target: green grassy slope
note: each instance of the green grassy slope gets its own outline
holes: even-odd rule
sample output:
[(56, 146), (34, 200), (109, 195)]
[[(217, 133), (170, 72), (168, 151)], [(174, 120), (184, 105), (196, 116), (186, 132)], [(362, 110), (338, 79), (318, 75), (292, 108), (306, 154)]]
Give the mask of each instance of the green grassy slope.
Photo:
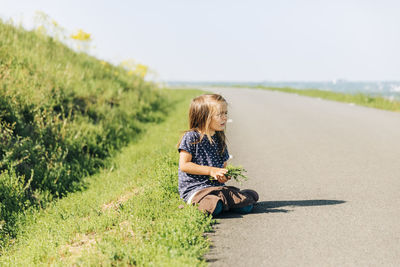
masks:
[(35, 265), (70, 266), (129, 266), (133, 265), (144, 266), (206, 266), (202, 256), (208, 249), (209, 244), (203, 233), (211, 229), (212, 219), (198, 211), (195, 207), (187, 205), (179, 198), (177, 180), (178, 154), (176, 148), (180, 135), (187, 127), (187, 111), (191, 98), (200, 94), (200, 91), (171, 91), (172, 98), (179, 99), (179, 104), (171, 111), (171, 115), (163, 123), (152, 126), (145, 135), (122, 150), (123, 151), (112, 159), (111, 167), (103, 170), (89, 179), (88, 190), (71, 194), (53, 204), (46, 209), (29, 215), (26, 227), (20, 231), (18, 239), (13, 247), (4, 252), (0, 260), (0, 265), (29, 266)]
[(0, 22), (0, 246), (4, 245), (8, 239), (13, 237), (16, 231), (15, 227), (26, 209), (32, 206), (44, 206), (52, 200), (66, 195), (70, 192), (83, 189), (85, 185), (82, 181), (83, 177), (94, 173), (107, 163), (106, 159), (116, 150), (121, 148), (138, 135), (146, 123), (161, 121), (170, 103), (161, 90), (139, 77), (129, 73), (122, 68), (114, 66), (83, 53), (77, 53), (50, 37)]

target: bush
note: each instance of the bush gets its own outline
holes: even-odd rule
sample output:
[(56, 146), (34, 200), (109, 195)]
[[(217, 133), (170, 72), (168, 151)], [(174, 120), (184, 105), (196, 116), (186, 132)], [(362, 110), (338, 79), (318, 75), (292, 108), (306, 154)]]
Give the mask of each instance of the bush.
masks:
[(0, 235), (5, 237), (9, 237), (10, 235), (14, 234), (13, 228), (9, 227), (15, 224), (19, 212), (28, 206), (29, 206), (29, 202), (25, 202), (25, 193), (26, 187), (23, 186), (23, 181), (21, 181), (20, 177), (16, 175), (14, 171), (5, 171), (0, 174)]

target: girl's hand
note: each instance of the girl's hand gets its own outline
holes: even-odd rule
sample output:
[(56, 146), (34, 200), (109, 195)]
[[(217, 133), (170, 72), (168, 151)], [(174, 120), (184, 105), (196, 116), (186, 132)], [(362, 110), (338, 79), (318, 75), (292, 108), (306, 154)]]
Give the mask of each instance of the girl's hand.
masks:
[(228, 171), (227, 169), (221, 168), (211, 167), (210, 170), (210, 176), (211, 176), (215, 179), (219, 181), (220, 183), (224, 183), (228, 181), (228, 178), (224, 176)]

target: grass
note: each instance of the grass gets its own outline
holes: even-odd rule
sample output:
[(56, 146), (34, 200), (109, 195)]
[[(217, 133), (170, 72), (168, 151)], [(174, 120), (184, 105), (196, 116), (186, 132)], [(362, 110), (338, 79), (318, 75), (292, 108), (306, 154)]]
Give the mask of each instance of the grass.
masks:
[[(378, 97), (364, 94), (360, 93), (354, 94), (347, 94), (335, 92), (319, 90), (315, 89), (303, 89), (283, 88), (260, 86), (256, 86), (255, 88), (273, 91), (276, 91), (290, 93), (294, 93), (300, 95), (324, 99), (336, 101), (340, 102), (351, 103), (358, 105), (397, 112), (400, 112), (400, 101), (392, 101), (382, 97)], [(250, 87), (248, 86), (240, 86), (243, 87)]]
[(92, 175), (107, 164), (109, 157), (138, 135), (147, 123), (160, 122), (164, 118), (170, 104), (162, 91), (154, 84), (146, 81), (139, 75), (131, 73), (121, 66), (115, 66), (84, 53), (78, 53), (50, 36), (4, 23), (0, 19), (0, 247), (7, 246), (7, 242), (14, 237), (19, 218), (24, 211), (33, 206), (42, 207), (53, 200), (64, 197), (72, 192), (86, 189), (81, 177)]
[(214, 219), (198, 211), (195, 207), (184, 204), (179, 198), (177, 180), (178, 155), (176, 145), (182, 131), (187, 128), (187, 109), (192, 98), (200, 94), (200, 91), (177, 90), (167, 93), (177, 103), (166, 120), (160, 124), (153, 124), (141, 137), (124, 148), (119, 154), (112, 158), (108, 168), (99, 173), (87, 178), (88, 190), (81, 192), (76, 192), (52, 203), (45, 209), (27, 212), (24, 225), (20, 229), (12, 246), (1, 251), (0, 265), (26, 266), (41, 265), (63, 266), (67, 265), (86, 266), (90, 265), (123, 266), (131, 265), (148, 266), (205, 266), (206, 264), (202, 257), (208, 249), (209, 243), (203, 234), (211, 229)]

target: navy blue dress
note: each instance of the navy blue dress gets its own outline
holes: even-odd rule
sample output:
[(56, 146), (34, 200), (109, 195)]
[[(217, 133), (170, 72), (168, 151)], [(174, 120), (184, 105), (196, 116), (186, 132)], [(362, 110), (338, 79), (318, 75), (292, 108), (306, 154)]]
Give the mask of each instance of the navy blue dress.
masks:
[[(229, 155), (227, 146), (221, 156), (221, 144), (219, 139), (215, 133), (211, 138), (214, 141), (212, 145), (205, 134), (200, 143), (192, 144), (200, 140), (200, 133), (193, 131), (187, 131), (183, 137), (179, 146), (178, 151), (184, 150), (188, 152), (193, 156), (191, 162), (199, 165), (223, 168), (224, 162), (229, 159)], [(226, 185), (215, 180), (211, 180), (209, 175), (197, 175), (189, 174), (180, 170), (180, 167), (178, 171), (179, 181), (179, 189), (180, 197), (186, 201), (187, 201), (192, 194), (201, 189), (213, 186), (222, 186)]]

